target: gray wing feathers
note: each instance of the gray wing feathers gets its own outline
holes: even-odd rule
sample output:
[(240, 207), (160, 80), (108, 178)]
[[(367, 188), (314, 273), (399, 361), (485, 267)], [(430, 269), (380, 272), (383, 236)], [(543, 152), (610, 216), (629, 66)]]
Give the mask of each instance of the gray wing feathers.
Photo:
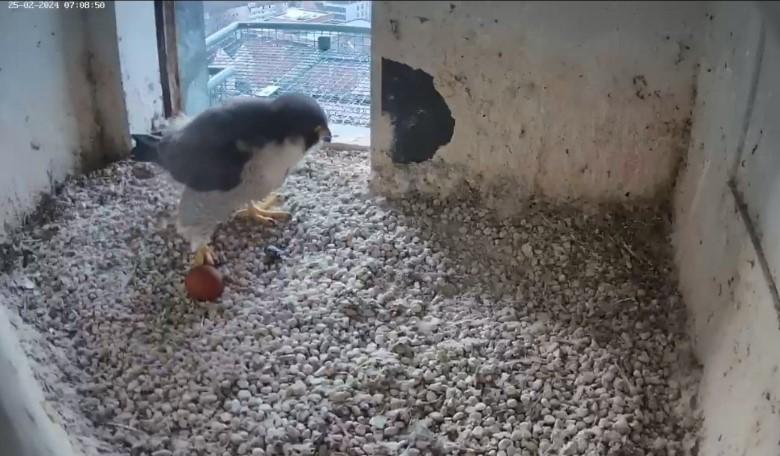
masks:
[(169, 171), (174, 179), (197, 191), (227, 191), (239, 185), (244, 165), (251, 157), (251, 151), (247, 148), (237, 146), (240, 140), (255, 147), (261, 147), (268, 141), (263, 137), (255, 133), (263, 126), (259, 124), (269, 109), (267, 103), (257, 101), (233, 103), (222, 107), (209, 109), (191, 121), (182, 129), (166, 135), (160, 142), (160, 164)]

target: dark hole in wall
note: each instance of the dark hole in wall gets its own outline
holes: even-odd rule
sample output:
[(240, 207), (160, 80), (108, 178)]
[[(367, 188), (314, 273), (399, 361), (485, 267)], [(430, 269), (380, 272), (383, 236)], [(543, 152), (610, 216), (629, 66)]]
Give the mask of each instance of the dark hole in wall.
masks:
[(382, 76), (381, 97), (382, 111), (390, 116), (394, 129), (394, 136), (391, 148), (391, 159), (396, 163), (418, 163), (431, 159), (440, 147), (449, 143), (454, 132), (455, 121), (447, 104), (435, 88), (432, 76), (423, 71), (383, 57), (381, 66)]

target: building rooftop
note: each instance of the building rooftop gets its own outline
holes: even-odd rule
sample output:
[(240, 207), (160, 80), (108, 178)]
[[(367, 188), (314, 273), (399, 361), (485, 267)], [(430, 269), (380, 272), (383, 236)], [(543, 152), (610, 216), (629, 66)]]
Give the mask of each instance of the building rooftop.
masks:
[[(212, 68), (232, 68), (234, 72), (212, 95), (214, 103), (231, 96), (246, 95), (265, 97), (274, 97), (284, 93), (297, 92), (309, 94), (319, 101), (328, 114), (331, 122), (359, 126), (369, 126), (370, 117), (370, 36), (366, 34), (344, 33), (328, 31), (312, 31), (249, 29), (240, 31), (240, 36), (233, 42), (225, 42), (216, 49), (212, 49), (210, 64)], [(322, 51), (319, 45), (324, 36), (330, 40), (330, 47)]]
[(274, 17), (273, 20), (276, 21), (308, 22), (317, 21), (323, 21), (328, 19), (329, 14), (326, 12), (321, 12), (297, 8), (288, 8), (285, 13)]

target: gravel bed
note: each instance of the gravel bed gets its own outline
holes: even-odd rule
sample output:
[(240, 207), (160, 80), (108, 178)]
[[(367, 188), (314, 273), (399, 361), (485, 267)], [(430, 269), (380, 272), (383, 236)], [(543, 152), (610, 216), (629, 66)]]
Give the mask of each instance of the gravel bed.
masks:
[(91, 175), (68, 180), (3, 250), (0, 298), (36, 331), (24, 340), (27, 352), (39, 361), (36, 374), (72, 436), (89, 454), (170, 456), (213, 455), (386, 455), (459, 454), (486, 455), (680, 455), (695, 451), (699, 420), (695, 412), (698, 371), (685, 336), (685, 313), (671, 276), (666, 218), (653, 211), (615, 210), (587, 213), (533, 203), (518, 219), (496, 221), (473, 201), (388, 201), (369, 194), (367, 152), (326, 149), (310, 156), (289, 178), (282, 192), (291, 222), (271, 228), (236, 219), (218, 230), (216, 242), (228, 288), (219, 303), (205, 306), (187, 300), (182, 281), (191, 259), (167, 216), (175, 209), (176, 196), (164, 175), (146, 164), (119, 163)]

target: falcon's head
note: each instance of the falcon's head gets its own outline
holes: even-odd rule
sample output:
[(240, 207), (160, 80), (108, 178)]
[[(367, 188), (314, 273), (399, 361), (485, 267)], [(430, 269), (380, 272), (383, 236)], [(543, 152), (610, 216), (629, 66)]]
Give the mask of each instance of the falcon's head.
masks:
[(306, 151), (321, 141), (330, 142), (331, 138), (327, 117), (320, 105), (311, 97), (300, 94), (285, 94), (273, 100), (273, 106), (277, 115), (285, 120), (289, 130), (286, 136), (298, 136), (303, 137)]

